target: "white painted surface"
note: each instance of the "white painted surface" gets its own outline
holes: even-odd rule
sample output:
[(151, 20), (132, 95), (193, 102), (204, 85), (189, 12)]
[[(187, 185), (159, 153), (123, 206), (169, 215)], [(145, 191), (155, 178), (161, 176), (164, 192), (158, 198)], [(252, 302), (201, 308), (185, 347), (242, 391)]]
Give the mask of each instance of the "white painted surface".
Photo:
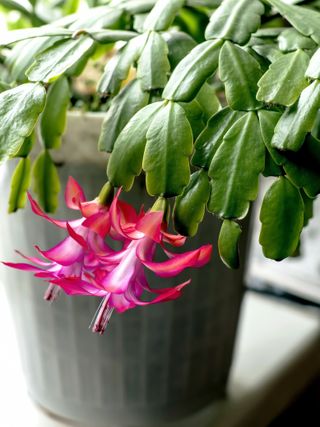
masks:
[[(319, 353), (320, 349), (320, 318), (318, 310), (299, 307), (255, 294), (247, 293), (243, 307), (234, 363), (230, 378), (227, 399), (217, 403), (192, 419), (174, 425), (178, 427), (199, 426), (218, 427), (263, 426), (277, 415), (310, 380), (320, 373)], [(28, 397), (24, 382), (11, 318), (3, 291), (0, 287), (0, 334), (1, 340), (0, 363), (0, 425), (4, 427), (65, 427), (70, 425), (52, 418), (37, 408)]]

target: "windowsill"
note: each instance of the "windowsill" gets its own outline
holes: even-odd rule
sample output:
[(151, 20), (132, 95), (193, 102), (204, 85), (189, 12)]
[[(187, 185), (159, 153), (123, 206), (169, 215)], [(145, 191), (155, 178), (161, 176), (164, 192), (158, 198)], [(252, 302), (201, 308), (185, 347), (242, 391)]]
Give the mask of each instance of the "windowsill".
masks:
[[(318, 310), (302, 307), (249, 292), (247, 292), (243, 307), (234, 361), (228, 385), (228, 398), (215, 404), (193, 418), (172, 425), (172, 427), (250, 427), (265, 426), (279, 414), (320, 373), (320, 318)], [(11, 318), (3, 292), (0, 287), (0, 317), (2, 317), (0, 332), (2, 347), (0, 354), (0, 375), (2, 386), (0, 390), (1, 411), (0, 416), (0, 425), (8, 427), (18, 427), (25, 425), (36, 427), (65, 427), (70, 425), (52, 418), (32, 403), (28, 396), (24, 382)]]

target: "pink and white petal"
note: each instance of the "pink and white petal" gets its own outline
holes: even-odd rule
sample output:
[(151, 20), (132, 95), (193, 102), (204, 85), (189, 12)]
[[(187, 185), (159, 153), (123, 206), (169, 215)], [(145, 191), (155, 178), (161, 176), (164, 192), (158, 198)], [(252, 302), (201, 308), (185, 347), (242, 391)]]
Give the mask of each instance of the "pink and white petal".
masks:
[(33, 257), (27, 256), (21, 252), (17, 250), (15, 250), (15, 252), (25, 259), (35, 264), (39, 264), (38, 265), (50, 267), (50, 266), (55, 265), (51, 262), (47, 262), (40, 259), (36, 257)]
[[(96, 270), (94, 273), (94, 277), (91, 273), (85, 272), (83, 273), (82, 277), (83, 281), (84, 279), (92, 285), (95, 289), (105, 292), (104, 288), (103, 288), (97, 279), (98, 275)], [(104, 275), (103, 277), (105, 277)]]
[[(86, 237), (88, 233), (88, 230), (84, 229), (82, 230), (80, 229), (82, 228), (78, 227), (77, 231), (68, 223), (67, 224), (67, 230), (69, 234), (70, 237), (74, 240), (81, 246), (86, 249), (88, 248), (87, 242), (86, 241), (84, 237)], [(77, 232), (81, 230), (82, 231), (82, 235)]]
[(163, 211), (157, 211), (155, 212), (149, 212), (143, 217), (139, 219), (136, 225), (136, 229), (142, 233), (158, 243), (161, 241), (161, 227), (163, 219)]
[(82, 273), (83, 267), (83, 266), (82, 262), (77, 262), (67, 266), (60, 266), (60, 268), (59, 275), (62, 277), (80, 277)]
[(51, 249), (43, 251), (38, 246), (34, 246), (40, 254), (44, 257), (61, 265), (66, 266), (70, 265), (82, 258), (84, 252), (82, 246), (77, 243), (72, 237), (67, 237)]
[(4, 262), (0, 262), (3, 264), (7, 266), (8, 267), (24, 271), (32, 272), (34, 273), (45, 272), (47, 271), (41, 268), (26, 263), (22, 263)]
[(171, 287), (159, 288), (151, 288), (147, 281), (143, 271), (143, 274), (138, 275), (135, 283), (133, 287), (133, 292), (134, 290), (135, 295), (141, 295), (143, 291), (145, 291), (156, 294), (161, 294), (166, 293), (171, 289), (173, 289)]
[(102, 265), (116, 265), (120, 264), (127, 255), (127, 251), (125, 248), (124, 250), (116, 251), (115, 250), (113, 254), (111, 253), (110, 253), (106, 255), (98, 255), (98, 257)]
[(76, 180), (73, 177), (69, 176), (65, 191), (65, 198), (66, 206), (71, 209), (79, 210), (80, 206), (80, 204), (86, 201), (86, 199), (83, 190)]
[(58, 274), (55, 272), (46, 271), (42, 272), (36, 273), (33, 275), (38, 278), (46, 279), (50, 279), (51, 280), (59, 278)]
[(59, 279), (55, 279), (50, 282), (59, 286), (63, 289), (66, 294), (71, 295), (76, 295), (99, 296), (105, 296), (106, 294), (105, 290), (98, 289), (89, 283), (79, 278), (63, 278)]
[(103, 287), (110, 293), (124, 293), (130, 284), (134, 281), (136, 276), (139, 272), (139, 267), (142, 268), (142, 265), (136, 257), (136, 246), (135, 242), (132, 242), (128, 249), (123, 253), (123, 257), (120, 263), (107, 275), (105, 279), (102, 283)]
[(152, 240), (152, 239), (148, 237), (145, 237), (138, 242), (137, 241), (136, 248), (136, 253), (137, 257), (141, 260), (142, 259), (148, 261), (152, 261), (153, 258), (156, 250), (156, 242)]
[(103, 211), (108, 208), (102, 206), (98, 201), (99, 200), (95, 199), (90, 201), (81, 203), (80, 205), (80, 209), (82, 214), (85, 218), (87, 218), (100, 212), (101, 211)]
[(110, 212), (111, 230), (111, 234), (113, 230), (116, 232), (112, 237), (116, 240), (118, 235), (121, 238), (129, 238), (123, 229), (121, 222), (121, 218), (122, 214), (119, 206), (118, 205), (119, 201), (118, 199), (121, 192), (121, 188), (117, 193), (113, 200), (113, 201), (110, 207)]
[(190, 280), (187, 281), (177, 286), (171, 288), (167, 288), (167, 290), (156, 297), (153, 300), (149, 301), (143, 301), (136, 297), (136, 296), (132, 291), (129, 296), (129, 294), (127, 294), (127, 298), (137, 305), (144, 306), (152, 304), (174, 300), (181, 296), (181, 292), (185, 286), (186, 286), (192, 281)]
[(100, 256), (105, 257), (109, 255), (112, 255), (118, 252), (118, 251), (113, 250), (104, 240), (104, 239), (97, 234), (89, 231), (87, 239), (87, 242), (91, 251), (93, 251), (96, 256)]
[(187, 268), (193, 268), (200, 267), (204, 265), (209, 262), (211, 255), (212, 249), (212, 245), (205, 245), (196, 250), (174, 255), (172, 253), (172, 258), (166, 261), (162, 262), (155, 262), (144, 260), (137, 250), (137, 255), (141, 261), (145, 266), (156, 274), (161, 277), (173, 277), (179, 274)]
[(132, 301), (130, 301), (126, 298), (124, 294), (111, 294), (109, 301), (109, 305), (115, 309), (118, 313), (122, 313), (128, 310), (129, 309), (135, 308), (136, 304)]
[(61, 220), (56, 220), (50, 217), (46, 214), (43, 211), (38, 204), (32, 197), (30, 193), (28, 192), (27, 194), (28, 196), (32, 211), (37, 215), (45, 219), (55, 225), (61, 228), (66, 228), (67, 221)]
[(150, 304), (154, 304), (158, 303), (172, 300), (176, 299), (180, 297), (183, 289), (186, 286), (191, 283), (191, 282), (190, 278), (189, 280), (167, 291), (158, 296), (150, 302)]
[(119, 189), (110, 207), (110, 211), (111, 229), (110, 234), (114, 239), (119, 240), (123, 238), (140, 238), (144, 236), (140, 232), (136, 237), (131, 235), (135, 232), (135, 225), (139, 218), (134, 208), (130, 205), (124, 202), (119, 200), (121, 189)]

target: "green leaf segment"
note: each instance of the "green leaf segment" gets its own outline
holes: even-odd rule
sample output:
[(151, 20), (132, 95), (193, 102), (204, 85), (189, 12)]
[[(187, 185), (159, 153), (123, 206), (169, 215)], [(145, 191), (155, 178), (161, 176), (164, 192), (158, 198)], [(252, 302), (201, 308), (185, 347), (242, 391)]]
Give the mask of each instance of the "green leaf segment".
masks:
[(19, 151), (26, 137), (31, 135), (40, 114), (44, 108), (46, 93), (45, 88), (40, 84), (27, 83), (19, 86), (13, 89), (7, 90), (0, 94), (0, 163), (14, 156)]
[(218, 244), (219, 254), (222, 260), (226, 265), (228, 267), (234, 269), (238, 268), (240, 263), (239, 258), (238, 244), (242, 232), (241, 228), (239, 224), (233, 221), (229, 220), (224, 220), (219, 234)]
[(268, 257), (278, 261), (292, 255), (296, 251), (299, 241), (300, 235), (304, 222), (304, 205), (303, 200), (299, 191), (289, 180), (284, 177), (280, 177), (268, 190), (263, 201), (260, 216), (262, 226), (259, 240), (262, 246), (264, 254)]
[(172, 102), (168, 102), (163, 105), (151, 123), (146, 135), (147, 141), (143, 159), (143, 168), (146, 174), (146, 187), (149, 194), (159, 196), (172, 197), (180, 194), (188, 183), (190, 178), (190, 173), (189, 158), (192, 153), (192, 130), (183, 109), (179, 104)]

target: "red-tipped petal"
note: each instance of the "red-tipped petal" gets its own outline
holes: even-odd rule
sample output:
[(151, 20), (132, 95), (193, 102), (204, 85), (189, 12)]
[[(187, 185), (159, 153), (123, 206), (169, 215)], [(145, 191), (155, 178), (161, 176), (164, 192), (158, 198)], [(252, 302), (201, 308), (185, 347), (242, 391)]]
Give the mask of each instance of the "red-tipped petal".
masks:
[(176, 299), (181, 296), (181, 292), (185, 286), (186, 286), (191, 283), (191, 282), (190, 278), (189, 280), (165, 292), (158, 296), (149, 303), (152, 304), (173, 300)]
[[(111, 226), (114, 230), (118, 236), (125, 238), (129, 237), (127, 235), (122, 228), (121, 221), (121, 212), (118, 203), (119, 196), (121, 192), (121, 189), (119, 189), (115, 197), (114, 198), (112, 203), (110, 207), (110, 216)], [(116, 239), (116, 236), (113, 237)]]
[(143, 301), (142, 301), (138, 298), (136, 296), (133, 292), (127, 292), (126, 295), (127, 299), (128, 299), (137, 305), (143, 306), (157, 303), (164, 302), (176, 299), (181, 296), (181, 292), (184, 287), (188, 285), (191, 281), (190, 278), (189, 280), (179, 285), (172, 288), (168, 288), (162, 292), (157, 297), (152, 300), (147, 302)]
[(2, 262), (2, 264), (3, 264), (11, 268), (12, 268), (24, 271), (32, 272), (35, 273), (44, 272), (47, 271), (39, 267), (33, 266), (29, 264), (25, 263), (18, 263), (6, 262)]
[(136, 229), (153, 240), (159, 243), (161, 240), (161, 227), (163, 219), (163, 211), (156, 211), (154, 212), (149, 212), (138, 221), (136, 225)]
[(46, 266), (48, 267), (52, 265), (52, 263), (51, 262), (47, 262), (40, 259), (36, 257), (32, 257), (24, 255), (23, 253), (17, 250), (14, 251), (22, 257), (31, 262), (42, 266)]
[[(136, 212), (134, 208), (134, 207), (127, 203), (118, 199), (117, 200), (117, 205), (119, 208), (121, 212), (121, 217), (124, 221), (125, 225), (129, 223), (134, 224), (138, 221), (139, 217)], [(120, 193), (119, 191), (119, 195), (120, 197)]]
[(30, 203), (32, 211), (37, 215), (40, 216), (53, 224), (61, 228), (66, 228), (67, 221), (61, 220), (56, 220), (50, 217), (44, 213), (38, 204), (32, 197), (30, 193), (28, 191), (28, 196)]
[(86, 201), (86, 199), (82, 188), (81, 187), (74, 178), (70, 176), (67, 183), (65, 191), (65, 201), (68, 208), (72, 209), (79, 210), (80, 206), (80, 204)]
[(87, 249), (88, 246), (86, 241), (83, 236), (78, 233), (71, 227), (69, 223), (67, 223), (67, 229), (70, 236), (73, 239), (81, 246), (86, 249)]
[(128, 300), (124, 294), (116, 294), (112, 293), (110, 297), (109, 302), (110, 306), (114, 308), (118, 313), (122, 313), (126, 311), (135, 307), (136, 303), (132, 301)]
[(111, 234), (113, 238), (117, 240), (126, 239), (139, 239), (143, 237), (143, 234), (135, 230), (135, 225), (139, 218), (136, 212), (132, 206), (126, 203), (119, 200), (121, 189), (119, 189), (110, 207)]
[(193, 251), (186, 252), (182, 254), (172, 254), (172, 258), (166, 261), (162, 262), (154, 262), (145, 260), (140, 256), (139, 247), (137, 251), (137, 255), (141, 261), (145, 266), (156, 274), (161, 277), (172, 277), (177, 275), (187, 268), (193, 268), (200, 267), (204, 265), (209, 262), (211, 255), (212, 249), (212, 245), (204, 245), (198, 249)]
[(93, 285), (79, 278), (63, 278), (51, 280), (51, 282), (59, 286), (63, 289), (66, 294), (71, 295), (77, 295), (100, 296), (105, 296), (106, 292), (93, 286)]
[(103, 238), (106, 237), (110, 230), (111, 225), (110, 221), (110, 217), (108, 212), (99, 212), (95, 214), (94, 214), (87, 218), (85, 220), (82, 225), (88, 228), (98, 234)]
[(99, 204), (97, 199), (95, 199), (90, 201), (81, 203), (80, 205), (80, 209), (83, 216), (83, 217), (87, 218), (100, 212), (101, 210), (101, 205)]
[(164, 231), (162, 231), (163, 241), (172, 245), (172, 246), (179, 247), (184, 245), (186, 240), (186, 237), (181, 235), (176, 235), (168, 233)]

